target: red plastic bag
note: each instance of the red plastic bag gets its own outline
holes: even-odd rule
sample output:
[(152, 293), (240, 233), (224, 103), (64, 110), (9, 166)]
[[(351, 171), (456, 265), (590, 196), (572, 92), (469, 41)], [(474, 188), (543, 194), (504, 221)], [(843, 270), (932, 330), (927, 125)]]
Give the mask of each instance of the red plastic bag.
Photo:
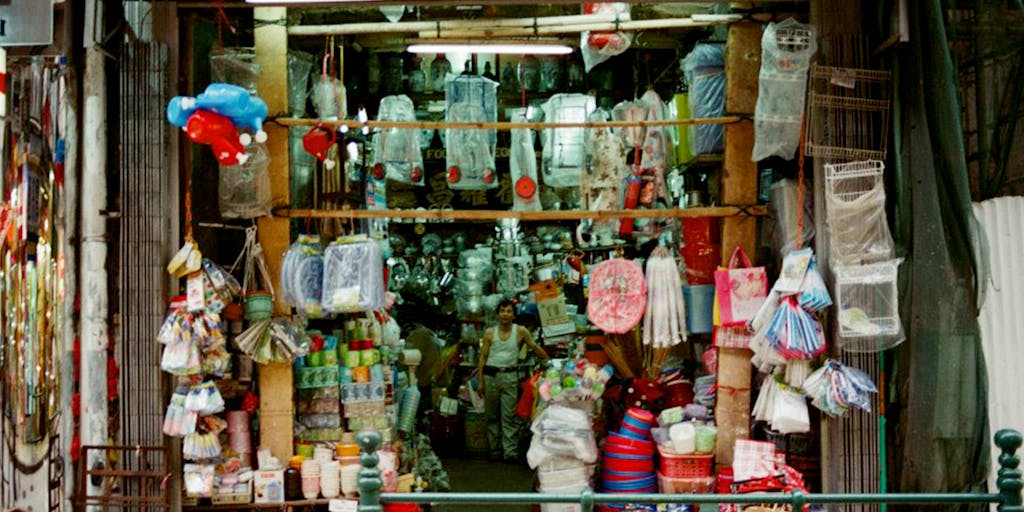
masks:
[(515, 409), (515, 414), (526, 420), (532, 419), (536, 402), (537, 388), (537, 384), (541, 376), (541, 372), (536, 372), (528, 379), (521, 384), (521, 394)]

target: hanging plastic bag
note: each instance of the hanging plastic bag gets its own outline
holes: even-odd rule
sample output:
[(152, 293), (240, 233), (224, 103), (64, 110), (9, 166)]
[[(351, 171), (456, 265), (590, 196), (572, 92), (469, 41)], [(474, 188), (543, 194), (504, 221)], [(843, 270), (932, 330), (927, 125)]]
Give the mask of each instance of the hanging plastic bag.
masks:
[[(581, 33), (580, 47), (584, 62), (585, 71), (589, 73), (593, 67), (610, 58), (624, 52), (630, 47), (633, 37), (631, 33), (622, 31), (587, 31)], [(623, 18), (619, 21), (629, 21), (630, 7), (627, 2), (591, 2), (583, 4), (583, 14), (592, 14), (615, 15), (616, 19)]]
[(290, 114), (294, 117), (300, 118), (305, 117), (307, 100), (309, 95), (309, 78), (314, 62), (314, 58), (311, 54), (297, 50), (288, 50), (287, 55), (288, 77), (288, 105)]
[(778, 23), (769, 23), (762, 35), (761, 45), (762, 49), (758, 96), (755, 108), (755, 142), (751, 157), (754, 162), (772, 156), (777, 156), (789, 160), (794, 158), (800, 139), (810, 61), (817, 48), (816, 31), (814, 25), (798, 23), (794, 17)]
[(783, 299), (771, 322), (765, 329), (765, 339), (775, 351), (787, 359), (810, 359), (823, 353), (826, 347), (823, 330), (820, 324), (806, 311), (797, 304), (794, 297), (790, 296)]
[[(617, 136), (610, 128), (591, 128), (587, 132), (586, 154), (590, 161), (581, 178), (581, 196), (587, 209), (593, 211), (607, 211), (621, 208), (621, 202), (623, 178), (629, 174), (625, 154), (625, 148), (622, 138)], [(619, 219), (614, 219), (594, 220), (591, 232), (599, 245), (610, 245), (619, 231)], [(605, 109), (597, 109), (589, 116), (591, 122), (605, 122), (611, 120), (611, 113)]]
[[(579, 187), (585, 164), (585, 128), (581, 127), (572, 128), (547, 128), (542, 133), (543, 152), (542, 157), (542, 174), (545, 185), (552, 187)], [(596, 107), (596, 101), (593, 96), (581, 94), (555, 94), (542, 107), (546, 122), (557, 123), (581, 123), (587, 120)]]
[(812, 260), (808, 268), (799, 297), (799, 304), (806, 310), (812, 312), (816, 312), (824, 309), (832, 305), (832, 300), (828, 289), (818, 269), (816, 261)]
[(810, 432), (810, 420), (806, 400), (803, 394), (787, 386), (780, 386), (774, 401), (770, 423), (773, 429), (783, 434), (798, 433)]
[(271, 199), (268, 152), (263, 144), (257, 143), (248, 148), (248, 159), (238, 165), (219, 165), (220, 173), (218, 192), (219, 204), (221, 216), (227, 218), (252, 218), (270, 215), (272, 203)]
[[(516, 211), (540, 211), (542, 207), (539, 197), (539, 193), (537, 166), (537, 160), (534, 148), (534, 132), (527, 128), (512, 128), (511, 133), (510, 164), (509, 163), (513, 189), (513, 204), (512, 209)], [(516, 122), (526, 122), (525, 117), (521, 116), (516, 119)]]
[[(720, 117), (725, 114), (725, 75), (724, 44), (703, 42), (695, 45), (693, 50), (679, 63), (689, 87), (688, 100), (691, 114), (693, 119)], [(724, 126), (719, 124), (706, 124), (689, 126), (689, 135), (690, 151), (694, 155), (721, 153), (724, 147)]]
[(820, 368), (810, 374), (803, 384), (804, 391), (812, 398), (812, 404), (824, 412), (834, 416), (844, 416), (850, 407), (856, 407), (868, 412), (871, 412), (871, 393), (877, 393), (877, 388), (868, 375), (857, 369), (846, 366), (835, 360), (830, 359)]
[(380, 248), (375, 242), (368, 240), (350, 242), (340, 240), (332, 243), (325, 251), (324, 258), (323, 306), (325, 311), (333, 313), (371, 311), (383, 308), (385, 303), (383, 273), (383, 263)]
[(286, 252), (282, 262), (280, 281), (284, 300), (306, 317), (319, 318), (324, 314), (321, 303), (323, 278), (323, 250), (317, 235), (299, 235), (296, 242), (292, 244)]

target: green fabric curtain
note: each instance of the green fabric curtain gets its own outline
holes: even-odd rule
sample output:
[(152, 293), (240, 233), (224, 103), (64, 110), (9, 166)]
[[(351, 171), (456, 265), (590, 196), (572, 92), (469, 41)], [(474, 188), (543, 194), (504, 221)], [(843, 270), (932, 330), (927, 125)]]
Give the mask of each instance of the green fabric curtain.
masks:
[(946, 34), (941, 0), (919, 0), (906, 3), (910, 12), (910, 42), (900, 47), (894, 75), (899, 106), (894, 111), (895, 136), (896, 239), (905, 260), (901, 269), (901, 313), (908, 340), (896, 350), (895, 394), (889, 412), (897, 427), (892, 445), (893, 486), (900, 492), (963, 492), (984, 490), (988, 466), (987, 379), (977, 319), (980, 290), (986, 274), (979, 243), (977, 222), (972, 212), (957, 86)]

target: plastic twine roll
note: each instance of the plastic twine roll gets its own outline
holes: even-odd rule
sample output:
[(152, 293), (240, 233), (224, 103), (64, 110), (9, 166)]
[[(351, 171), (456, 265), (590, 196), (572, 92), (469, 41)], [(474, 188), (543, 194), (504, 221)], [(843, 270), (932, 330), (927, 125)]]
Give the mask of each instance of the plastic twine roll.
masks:
[(420, 393), (418, 389), (414, 387), (407, 387), (403, 393), (401, 404), (401, 409), (399, 413), (398, 426), (400, 431), (406, 433), (413, 432), (415, 427), (416, 415), (419, 405), (420, 398)]

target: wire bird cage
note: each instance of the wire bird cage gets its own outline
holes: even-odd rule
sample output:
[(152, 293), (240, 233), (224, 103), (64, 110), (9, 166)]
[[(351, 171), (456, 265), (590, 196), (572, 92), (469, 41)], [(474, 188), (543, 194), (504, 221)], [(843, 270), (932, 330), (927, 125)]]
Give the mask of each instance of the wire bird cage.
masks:
[(864, 265), (842, 266), (836, 267), (835, 274), (836, 303), (838, 308), (837, 343), (843, 350), (853, 352), (878, 352), (895, 346), (905, 340), (898, 310), (897, 280), (899, 259)]
[(809, 73), (808, 118), (806, 136), (806, 155), (847, 161), (858, 160), (884, 160), (887, 150), (889, 113), (890, 109), (890, 73), (885, 71), (813, 65)]
[(885, 193), (883, 179), (884, 165), (878, 159), (840, 164), (825, 164), (826, 190), (826, 215), (829, 238), (829, 259), (834, 264), (857, 264), (886, 260), (893, 256), (894, 245), (888, 225), (885, 208)]

